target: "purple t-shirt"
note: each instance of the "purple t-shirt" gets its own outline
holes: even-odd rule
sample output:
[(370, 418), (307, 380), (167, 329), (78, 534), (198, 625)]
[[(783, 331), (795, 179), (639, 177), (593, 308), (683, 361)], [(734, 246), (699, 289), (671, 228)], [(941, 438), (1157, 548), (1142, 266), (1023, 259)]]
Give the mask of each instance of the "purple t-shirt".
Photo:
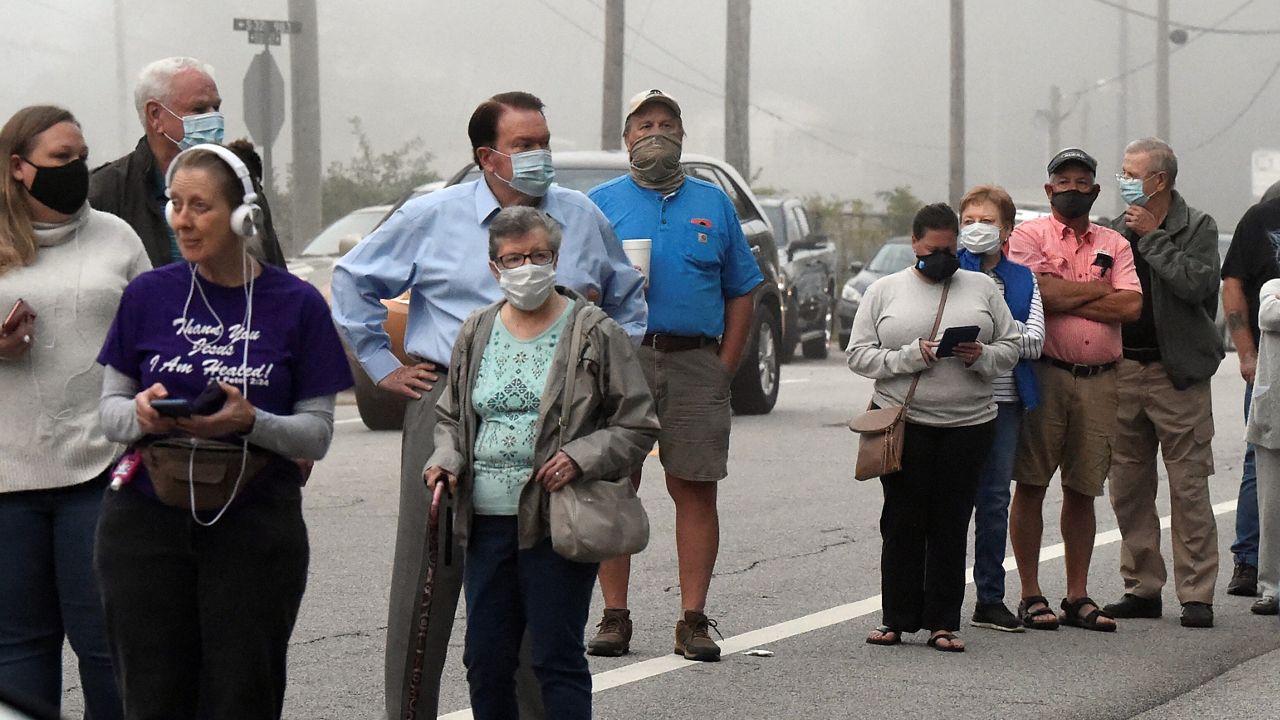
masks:
[[(139, 275), (126, 287), (118, 310), (97, 361), (137, 380), (142, 389), (161, 382), (172, 398), (195, 399), (211, 379), (229, 383), (242, 390), (247, 376), (247, 399), (255, 407), (277, 415), (289, 415), (298, 401), (335, 394), (352, 386), (353, 379), (325, 300), (315, 288), (278, 268), (265, 265), (253, 285), (252, 313), (246, 328), (246, 298), (245, 287), (225, 288), (198, 277), (193, 288), (191, 266), (180, 261)], [(247, 371), (242, 373), (246, 338), (249, 344)]]

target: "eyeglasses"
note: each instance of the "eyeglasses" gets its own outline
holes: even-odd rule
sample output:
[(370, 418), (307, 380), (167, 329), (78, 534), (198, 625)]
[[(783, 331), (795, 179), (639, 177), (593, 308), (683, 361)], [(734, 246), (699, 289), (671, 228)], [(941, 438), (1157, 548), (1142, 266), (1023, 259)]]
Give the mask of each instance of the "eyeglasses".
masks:
[(1116, 180), (1121, 183), (1130, 182), (1136, 180), (1140, 180), (1144, 182), (1163, 171), (1155, 171), (1142, 178), (1134, 178), (1122, 172), (1116, 174)]
[(510, 253), (499, 256), (496, 260), (496, 264), (505, 269), (514, 269), (520, 267), (525, 264), (526, 260), (534, 265), (543, 266), (551, 264), (556, 259), (556, 252), (548, 250), (541, 250), (526, 254), (518, 253)]

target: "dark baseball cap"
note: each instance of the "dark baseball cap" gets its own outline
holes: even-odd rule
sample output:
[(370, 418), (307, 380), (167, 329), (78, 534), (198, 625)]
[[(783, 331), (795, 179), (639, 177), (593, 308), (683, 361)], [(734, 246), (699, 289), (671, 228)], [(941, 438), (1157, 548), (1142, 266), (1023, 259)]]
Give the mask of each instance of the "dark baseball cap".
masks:
[(1068, 148), (1060, 151), (1051, 159), (1047, 166), (1048, 172), (1051, 175), (1064, 165), (1074, 162), (1083, 165), (1092, 173), (1096, 173), (1097, 165), (1097, 161), (1087, 153), (1081, 149), (1077, 148)]

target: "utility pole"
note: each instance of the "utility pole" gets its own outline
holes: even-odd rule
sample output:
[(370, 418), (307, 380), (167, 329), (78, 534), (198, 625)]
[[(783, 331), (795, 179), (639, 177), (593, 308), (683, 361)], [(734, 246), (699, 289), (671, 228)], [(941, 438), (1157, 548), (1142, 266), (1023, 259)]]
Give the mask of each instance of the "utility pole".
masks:
[(601, 136), (601, 149), (606, 150), (621, 150), (621, 123), (623, 110), (624, 40), (625, 36), (625, 0), (606, 0), (605, 11), (605, 34), (603, 80), (603, 94)]
[(1119, 27), (1118, 62), (1119, 88), (1118, 88), (1116, 125), (1117, 129), (1117, 153), (1114, 157), (1120, 157), (1129, 140), (1128, 133), (1128, 120), (1129, 82), (1127, 73), (1129, 60), (1129, 16), (1127, 0), (1118, 0), (1121, 6)]
[(1061, 125), (1065, 117), (1061, 110), (1061, 90), (1059, 86), (1053, 84), (1050, 88), (1049, 110), (1038, 110), (1038, 115), (1046, 120), (1048, 127), (1048, 155), (1051, 157), (1063, 148), (1061, 144)]
[(951, 0), (950, 11), (951, 42), (950, 47), (951, 78), (950, 85), (950, 154), (949, 199), (952, 207), (958, 208), (965, 189), (965, 106), (964, 27), (964, 0)]
[(1167, 143), (1171, 142), (1169, 83), (1169, 46), (1170, 42), (1169, 23), (1169, 0), (1159, 0), (1157, 18), (1156, 58), (1157, 128), (1157, 135)]
[(749, 160), (749, 90), (750, 0), (727, 0), (726, 58), (725, 149), (725, 160), (737, 169), (747, 181), (751, 181), (751, 169)]
[(300, 24), (300, 30), (291, 37), (290, 60), (292, 119), (292, 183), (291, 187), (292, 219), (291, 238), (296, 249), (319, 233), (322, 224), (321, 161), (321, 127), (319, 91), (317, 10), (315, 0), (288, 0), (289, 20)]

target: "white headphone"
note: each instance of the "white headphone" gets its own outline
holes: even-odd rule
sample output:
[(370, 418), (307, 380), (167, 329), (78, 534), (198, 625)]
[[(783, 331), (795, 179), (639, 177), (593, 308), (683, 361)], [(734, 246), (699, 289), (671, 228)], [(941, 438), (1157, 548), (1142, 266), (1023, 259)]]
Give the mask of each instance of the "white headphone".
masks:
[[(256, 203), (258, 196), (254, 188), (250, 172), (247, 166), (234, 152), (223, 146), (210, 143), (203, 143), (188, 148), (180, 152), (170, 164), (166, 176), (166, 197), (170, 196), (169, 190), (180, 158), (189, 153), (200, 151), (211, 152), (223, 160), (233, 171), (242, 184), (244, 192), (241, 204), (232, 211), (230, 222), (232, 231), (241, 238), (248, 239), (256, 235), (256, 225), (261, 215), (261, 209)], [(165, 217), (172, 228), (175, 213), (172, 200), (168, 200), (165, 207)]]

